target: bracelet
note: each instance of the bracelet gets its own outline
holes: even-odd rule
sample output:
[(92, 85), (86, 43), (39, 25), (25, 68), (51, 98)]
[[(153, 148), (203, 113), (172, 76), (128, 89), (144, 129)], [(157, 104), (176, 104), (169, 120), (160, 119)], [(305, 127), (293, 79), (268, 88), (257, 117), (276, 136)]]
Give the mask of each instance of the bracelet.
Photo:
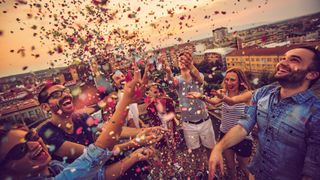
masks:
[(201, 95), (199, 99), (203, 101), (204, 101), (208, 98), (204, 95)]

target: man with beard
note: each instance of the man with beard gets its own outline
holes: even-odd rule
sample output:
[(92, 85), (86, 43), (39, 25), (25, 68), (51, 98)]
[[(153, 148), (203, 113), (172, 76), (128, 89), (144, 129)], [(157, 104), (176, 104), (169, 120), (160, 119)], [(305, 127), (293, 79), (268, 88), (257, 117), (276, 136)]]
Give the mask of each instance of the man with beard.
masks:
[[(285, 54), (285, 58), (277, 64), (274, 78), (278, 81), (278, 85), (271, 85), (265, 86), (255, 91), (252, 95), (252, 105), (246, 109), (247, 116), (240, 120), (236, 126), (231, 129), (215, 147), (212, 152), (209, 162), (210, 178), (214, 176), (217, 165), (223, 173), (223, 163), (222, 152), (228, 148), (242, 141), (251, 131), (256, 123), (258, 127), (258, 145), (256, 153), (251, 163), (248, 168), (253, 175), (255, 179), (286, 179), (290, 180), (299, 179), (318, 179), (320, 175), (320, 101), (315, 95), (312, 90), (312, 85), (319, 79), (320, 69), (320, 52), (313, 47), (305, 46), (290, 50)], [(245, 99), (250, 96), (244, 95)]]
[[(89, 112), (94, 112), (94, 108), (86, 108), (84, 112), (80, 110), (76, 111), (73, 104), (73, 99), (69, 89), (61, 85), (47, 83), (41, 90), (38, 96), (38, 99), (41, 104), (41, 107), (46, 111), (51, 112), (52, 116), (50, 120), (41, 126), (39, 130), (39, 135), (43, 138), (44, 142), (48, 145), (50, 154), (51, 154), (53, 159), (70, 163), (81, 155), (86, 146), (94, 142), (95, 138), (95, 133), (97, 130), (97, 125), (99, 121), (90, 116)], [(145, 132), (153, 129), (145, 129), (145, 130), (134, 128), (122, 127), (123, 130), (120, 137), (129, 137), (136, 136), (140, 139), (137, 143), (135, 138), (125, 143), (116, 145), (114, 149), (116, 151), (126, 151), (133, 148), (137, 148), (141, 145), (146, 145), (145, 141), (142, 142), (139, 137), (144, 136)], [(124, 161), (111, 164), (109, 162), (106, 164), (110, 167), (126, 165), (128, 169), (133, 164), (139, 161), (125, 160)], [(118, 168), (111, 168), (110, 171)], [(123, 169), (122, 174), (127, 170)], [(120, 173), (115, 176), (123, 175)], [(108, 167), (105, 171), (108, 172)], [(155, 129), (159, 129), (157, 126)]]
[[(126, 85), (125, 90), (124, 99), (119, 103), (119, 107), (114, 114), (110, 121), (105, 123), (103, 126), (101, 134), (90, 146), (82, 149), (82, 155), (69, 165), (65, 163), (55, 161), (51, 161), (51, 157), (46, 146), (42, 140), (34, 130), (29, 130), (21, 127), (13, 126), (6, 124), (0, 124), (0, 179), (106, 179), (115, 179), (134, 162), (144, 160), (150, 157), (153, 153), (152, 149), (147, 148), (143, 148), (136, 151), (130, 156), (126, 157), (116, 168), (113, 166), (106, 169), (102, 168), (105, 163), (115, 151), (111, 152), (117, 142), (121, 132), (127, 112), (126, 107), (131, 103), (136, 102), (142, 97), (137, 95), (136, 91), (144, 91), (144, 87), (139, 86), (139, 72), (135, 74), (134, 79)], [(47, 104), (54, 106), (53, 100), (59, 98), (64, 99), (64, 97), (69, 95), (63, 86), (51, 86), (40, 96), (40, 100), (46, 100)], [(146, 131), (144, 140), (140, 138), (139, 142), (147, 140), (148, 142), (156, 140), (162, 136), (160, 132), (149, 130)], [(63, 110), (65, 114), (72, 112), (72, 104), (69, 97), (60, 103), (59, 109)], [(56, 132), (46, 132), (45, 138), (51, 134)], [(58, 135), (57, 139), (62, 137)]]

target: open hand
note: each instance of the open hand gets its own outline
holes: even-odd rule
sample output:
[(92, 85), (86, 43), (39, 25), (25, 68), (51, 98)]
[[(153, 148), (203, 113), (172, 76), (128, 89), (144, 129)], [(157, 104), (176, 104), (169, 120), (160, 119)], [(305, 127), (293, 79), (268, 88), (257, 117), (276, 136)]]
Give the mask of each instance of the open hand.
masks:
[(227, 90), (226, 92), (226, 89), (222, 89), (216, 90), (212, 89), (210, 93), (215, 96), (216, 96), (220, 99), (223, 99), (226, 94)]
[(199, 99), (200, 98), (202, 94), (198, 92), (189, 92), (186, 96), (187, 98), (194, 99)]
[(158, 126), (159, 127), (155, 127), (145, 128), (139, 133), (137, 135), (135, 139), (133, 139), (133, 141), (141, 146), (145, 145), (149, 145), (153, 144), (157, 142), (162, 138), (165, 133), (169, 131), (163, 128)]
[(132, 80), (126, 83), (126, 84), (124, 87), (124, 94), (122, 99), (126, 101), (128, 101), (129, 104), (138, 102), (143, 96), (146, 88), (144, 84), (141, 83), (141, 74), (139, 69), (135, 63), (134, 68), (134, 76)]
[(139, 161), (147, 160), (154, 155), (155, 149), (151, 147), (144, 147), (140, 148), (133, 152), (133, 155), (137, 157)]
[(217, 167), (220, 169), (222, 175), (224, 175), (224, 170), (223, 161), (222, 150), (221, 152), (218, 148), (214, 148), (211, 153), (209, 161), (209, 178), (207, 179), (212, 179), (214, 178), (216, 173)]

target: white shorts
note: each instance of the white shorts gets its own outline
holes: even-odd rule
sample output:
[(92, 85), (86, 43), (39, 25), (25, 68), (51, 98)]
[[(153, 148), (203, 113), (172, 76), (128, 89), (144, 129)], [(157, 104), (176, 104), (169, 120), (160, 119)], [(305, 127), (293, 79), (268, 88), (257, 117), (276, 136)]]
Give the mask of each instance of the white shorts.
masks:
[(200, 147), (200, 138), (201, 140), (202, 145), (210, 149), (212, 149), (216, 142), (215, 140), (215, 136), (213, 128), (211, 119), (208, 120), (199, 124), (194, 124), (183, 122), (182, 129), (183, 127), (185, 141), (188, 148), (194, 150), (192, 149), (196, 149)]

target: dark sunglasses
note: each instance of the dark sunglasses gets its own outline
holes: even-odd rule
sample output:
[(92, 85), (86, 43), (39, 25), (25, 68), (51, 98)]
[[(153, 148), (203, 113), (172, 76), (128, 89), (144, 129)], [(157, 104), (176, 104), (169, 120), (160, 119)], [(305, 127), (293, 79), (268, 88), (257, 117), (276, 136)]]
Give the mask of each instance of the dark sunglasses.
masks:
[(160, 92), (158, 91), (153, 91), (154, 94), (158, 94)]
[(17, 144), (12, 148), (10, 150), (6, 155), (4, 159), (0, 161), (0, 165), (2, 165), (11, 160), (17, 160), (21, 159), (26, 155), (28, 151), (28, 147), (27, 142), (32, 141), (38, 141), (40, 137), (39, 136), (35, 130), (29, 130), (27, 134), (26, 134), (24, 138), (25, 142)]
[(51, 99), (49, 98), (57, 99), (61, 97), (64, 92), (66, 93), (70, 93), (72, 91), (68, 88), (64, 88), (64, 89), (54, 91), (50, 94), (48, 95), (47, 100)]

